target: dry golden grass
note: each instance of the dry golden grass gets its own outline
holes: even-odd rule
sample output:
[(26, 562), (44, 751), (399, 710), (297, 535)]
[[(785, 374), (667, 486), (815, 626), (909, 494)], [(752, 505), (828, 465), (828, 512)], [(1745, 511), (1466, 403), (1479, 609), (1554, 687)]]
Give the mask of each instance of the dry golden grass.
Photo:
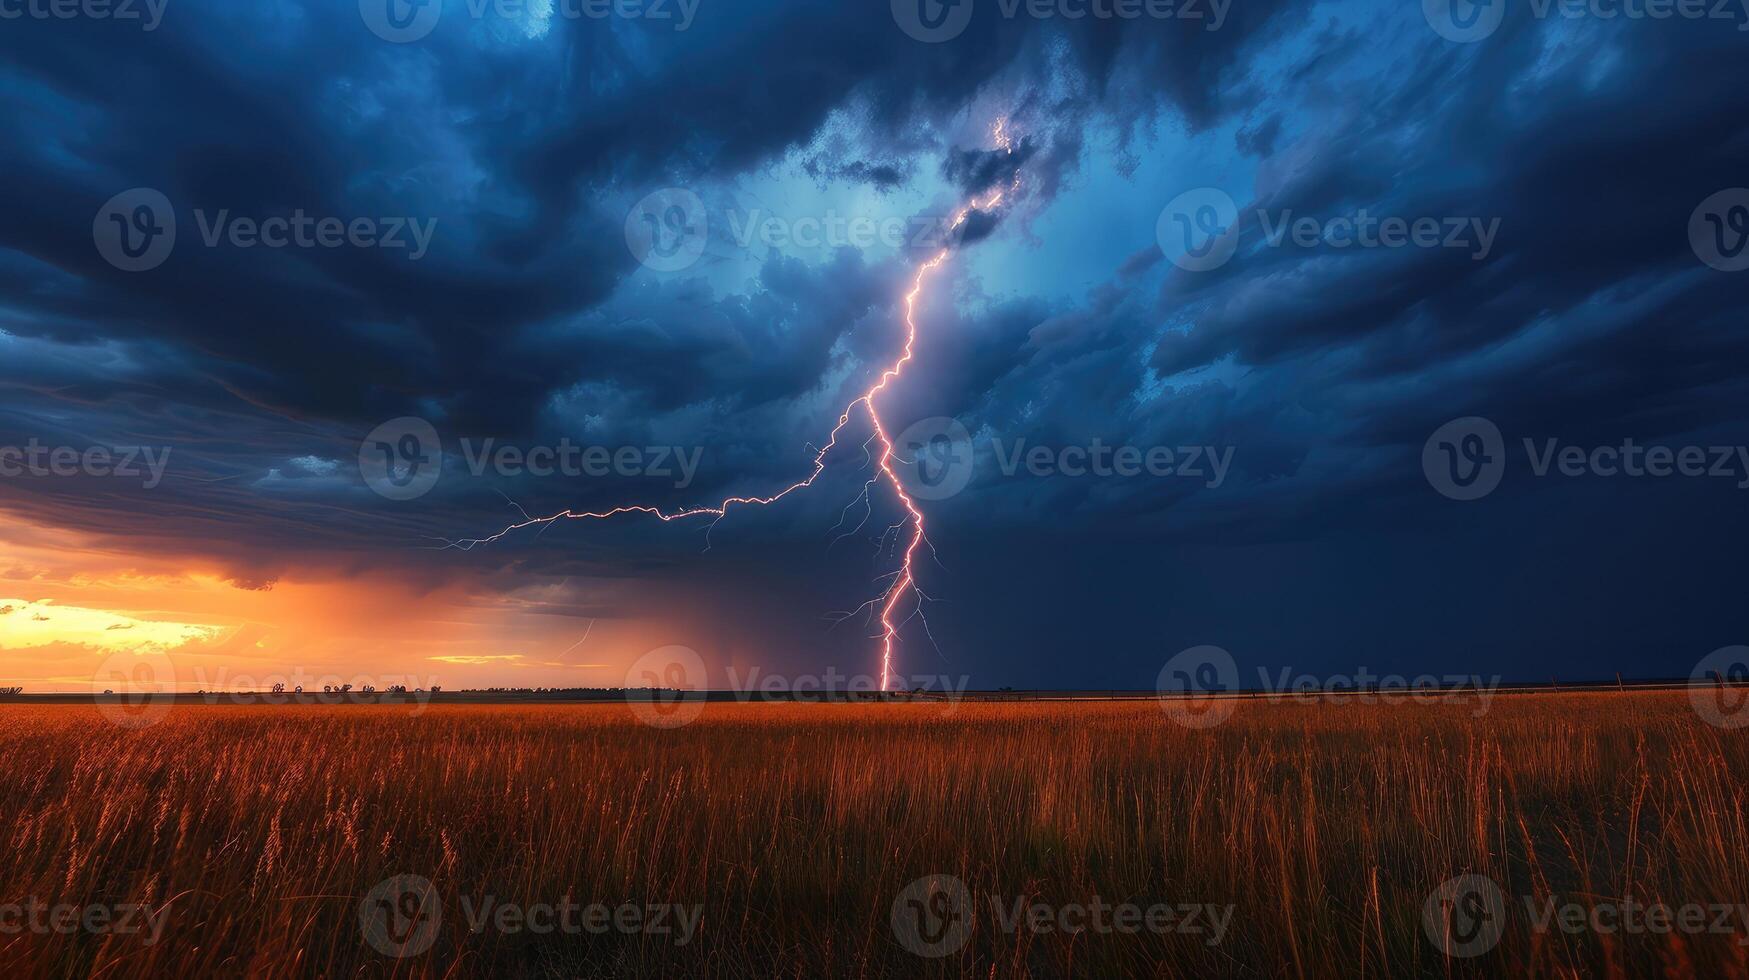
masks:
[[(693, 725), (666, 731), (641, 725), (624, 705), (516, 707), (182, 707), (144, 731), (117, 729), (86, 707), (0, 707), (5, 862), (0, 862), (0, 901), (149, 902), (167, 922), (159, 944), (134, 936), (0, 935), (0, 976), (294, 975), (1053, 976), (1749, 975), (1746, 935), (1576, 935), (1531, 932), (1517, 897), (1503, 942), (1476, 960), (1446, 959), (1423, 933), (1422, 902), (1439, 882), (1465, 871), (1493, 876), (1514, 896), (1705, 903), (1749, 903), (1748, 741), (1700, 722), (1681, 693), (1502, 696), (1478, 719), (1474, 704), (1241, 704), (1228, 722), (1205, 732), (1178, 727), (1155, 704), (710, 705)], [(1233, 904), (1227, 936), (1005, 934), (982, 914), (965, 949), (940, 961), (918, 959), (896, 941), (888, 913), (905, 884), (931, 872), (958, 875), (978, 898)], [(704, 921), (690, 945), (647, 935), (536, 936), (470, 932), (457, 897), (491, 894), (506, 902), (701, 903)], [(374, 883), (403, 872), (431, 878), (445, 901), (436, 945), (425, 955), (397, 961), (362, 941), (357, 906)]]

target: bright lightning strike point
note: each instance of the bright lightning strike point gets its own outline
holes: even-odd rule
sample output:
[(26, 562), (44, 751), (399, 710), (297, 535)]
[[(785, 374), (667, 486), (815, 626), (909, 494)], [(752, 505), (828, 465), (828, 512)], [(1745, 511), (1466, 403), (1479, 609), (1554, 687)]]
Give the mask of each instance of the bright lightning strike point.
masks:
[[(730, 497), (714, 505), (668, 510), (650, 505), (625, 505), (601, 511), (580, 512), (568, 509), (545, 517), (531, 518), (510, 525), (488, 537), (445, 542), (445, 547), (463, 550), (497, 542), (513, 532), (537, 525), (544, 527), (565, 519), (607, 519), (626, 514), (647, 514), (665, 522), (708, 516), (719, 522), (733, 505), (766, 506), (813, 484), (825, 469), (825, 461), (859, 404), (866, 410), (880, 448), (871, 485), (883, 479), (889, 483), (906, 516), (896, 528), (910, 533), (899, 565), (886, 591), (869, 604), (879, 603), (882, 632), (881, 691), (890, 690), (901, 623), (894, 618), (905, 598), (923, 601), (914, 572), (916, 553), (925, 540), (924, 514), (906, 491), (894, 467), (896, 452), (875, 400), (899, 377), (913, 359), (918, 335), (917, 307), (930, 277), (950, 258), (951, 247), (944, 247), (914, 270), (911, 287), (904, 297), (905, 338), (902, 351), (869, 388), (845, 407), (824, 446), (815, 454), (809, 476), (769, 496)], [(1020, 179), (1017, 173), (1008, 189), (992, 191), (982, 199), (974, 198), (958, 211), (947, 229), (957, 231), (974, 211), (987, 212), (1001, 205), (1007, 193), (1019, 188)], [(996, 121), (992, 140), (1005, 155), (1014, 153), (1013, 138), (1005, 132), (1006, 119)]]

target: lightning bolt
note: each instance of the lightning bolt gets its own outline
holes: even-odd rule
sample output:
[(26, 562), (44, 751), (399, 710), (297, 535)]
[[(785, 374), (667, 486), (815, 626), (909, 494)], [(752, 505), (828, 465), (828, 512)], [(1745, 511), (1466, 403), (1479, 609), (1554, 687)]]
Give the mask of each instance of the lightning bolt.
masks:
[[(890, 485), (906, 516), (893, 530), (910, 532), (900, 563), (884, 593), (864, 606), (879, 604), (882, 631), (881, 690), (890, 690), (896, 648), (902, 623), (894, 620), (904, 600), (912, 597), (920, 604), (925, 598), (916, 586), (915, 563), (918, 551), (926, 540), (924, 515), (905, 488), (894, 467), (897, 455), (876, 401), (901, 375), (914, 358), (918, 334), (917, 307), (930, 277), (949, 260), (952, 245), (945, 245), (914, 269), (911, 288), (904, 296), (905, 337), (902, 351), (867, 390), (845, 406), (825, 444), (815, 454), (808, 476), (768, 496), (729, 497), (713, 505), (667, 510), (651, 505), (624, 505), (601, 511), (577, 511), (569, 509), (543, 517), (527, 517), (486, 537), (445, 541), (444, 547), (466, 550), (496, 542), (517, 531), (536, 526), (546, 527), (562, 520), (602, 520), (630, 514), (650, 515), (667, 522), (712, 516), (711, 528), (724, 518), (732, 506), (767, 506), (812, 485), (825, 470), (826, 460), (859, 406), (867, 412), (873, 431), (873, 441), (879, 445), (875, 476), (869, 480), (865, 493), (883, 479)], [(949, 238), (963, 226), (973, 212), (991, 212), (1021, 185), (1018, 173), (1008, 187), (968, 201), (953, 217), (947, 228)], [(996, 120), (992, 138), (997, 148), (1010, 155), (1014, 152), (1013, 138), (1005, 132), (1006, 119)]]

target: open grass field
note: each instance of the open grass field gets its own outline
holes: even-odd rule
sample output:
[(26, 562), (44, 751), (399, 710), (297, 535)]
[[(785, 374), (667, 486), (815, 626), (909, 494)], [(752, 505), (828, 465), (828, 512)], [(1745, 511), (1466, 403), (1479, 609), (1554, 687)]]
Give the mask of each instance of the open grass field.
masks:
[[(1749, 976), (1749, 737), (1704, 724), (1682, 694), (1531, 694), (1478, 704), (1242, 703), (1223, 725), (1201, 730), (1178, 725), (1156, 704), (709, 704), (692, 724), (666, 730), (643, 725), (626, 705), (513, 707), (182, 707), (137, 732), (110, 725), (91, 707), (0, 707), (1, 903), (140, 908), (141, 932), (43, 927), (0, 933), (0, 976), (35, 976), (905, 976)], [(1472, 956), (1446, 957), (1423, 916), (1440, 883), (1464, 873), (1486, 876), (1499, 886), (1501, 905), (1476, 918), (1474, 893), (1453, 896)], [(1619, 915), (1624, 902), (1705, 907), (1703, 928), (1656, 929), (1659, 912)]]

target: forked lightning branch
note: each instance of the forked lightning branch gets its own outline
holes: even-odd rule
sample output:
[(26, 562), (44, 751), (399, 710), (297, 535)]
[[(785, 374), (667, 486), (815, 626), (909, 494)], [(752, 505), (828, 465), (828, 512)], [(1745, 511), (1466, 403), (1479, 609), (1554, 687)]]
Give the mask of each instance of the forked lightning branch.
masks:
[[(931, 257), (914, 268), (910, 287), (903, 298), (905, 335), (902, 350), (867, 389), (845, 406), (823, 447), (814, 455), (808, 476), (767, 496), (733, 496), (711, 505), (672, 509), (646, 504), (629, 504), (598, 511), (567, 510), (514, 523), (486, 537), (448, 541), (445, 546), (465, 550), (499, 541), (514, 532), (563, 520), (600, 520), (629, 515), (649, 515), (665, 522), (710, 517), (713, 525), (724, 518), (733, 506), (766, 506), (813, 485), (824, 471), (827, 459), (854, 415), (865, 411), (872, 430), (874, 473), (865, 486), (864, 493), (879, 485), (888, 486), (904, 515), (891, 530), (905, 540), (897, 568), (883, 577), (890, 580), (884, 591), (861, 608), (878, 608), (881, 640), (880, 690), (890, 690), (900, 630), (914, 617), (921, 617), (924, 598), (914, 574), (918, 555), (926, 540), (924, 514), (899, 478), (895, 465), (904, 462), (897, 453), (879, 402), (915, 358), (918, 335), (917, 311), (930, 279), (950, 259), (952, 244), (943, 244)], [(1021, 183), (1017, 173), (1008, 185), (967, 201), (953, 216), (947, 228), (955, 233), (976, 213), (992, 213), (1005, 206)], [(997, 150), (1009, 157), (1015, 152), (1013, 138), (1005, 132), (1006, 120), (998, 120), (992, 133)]]

